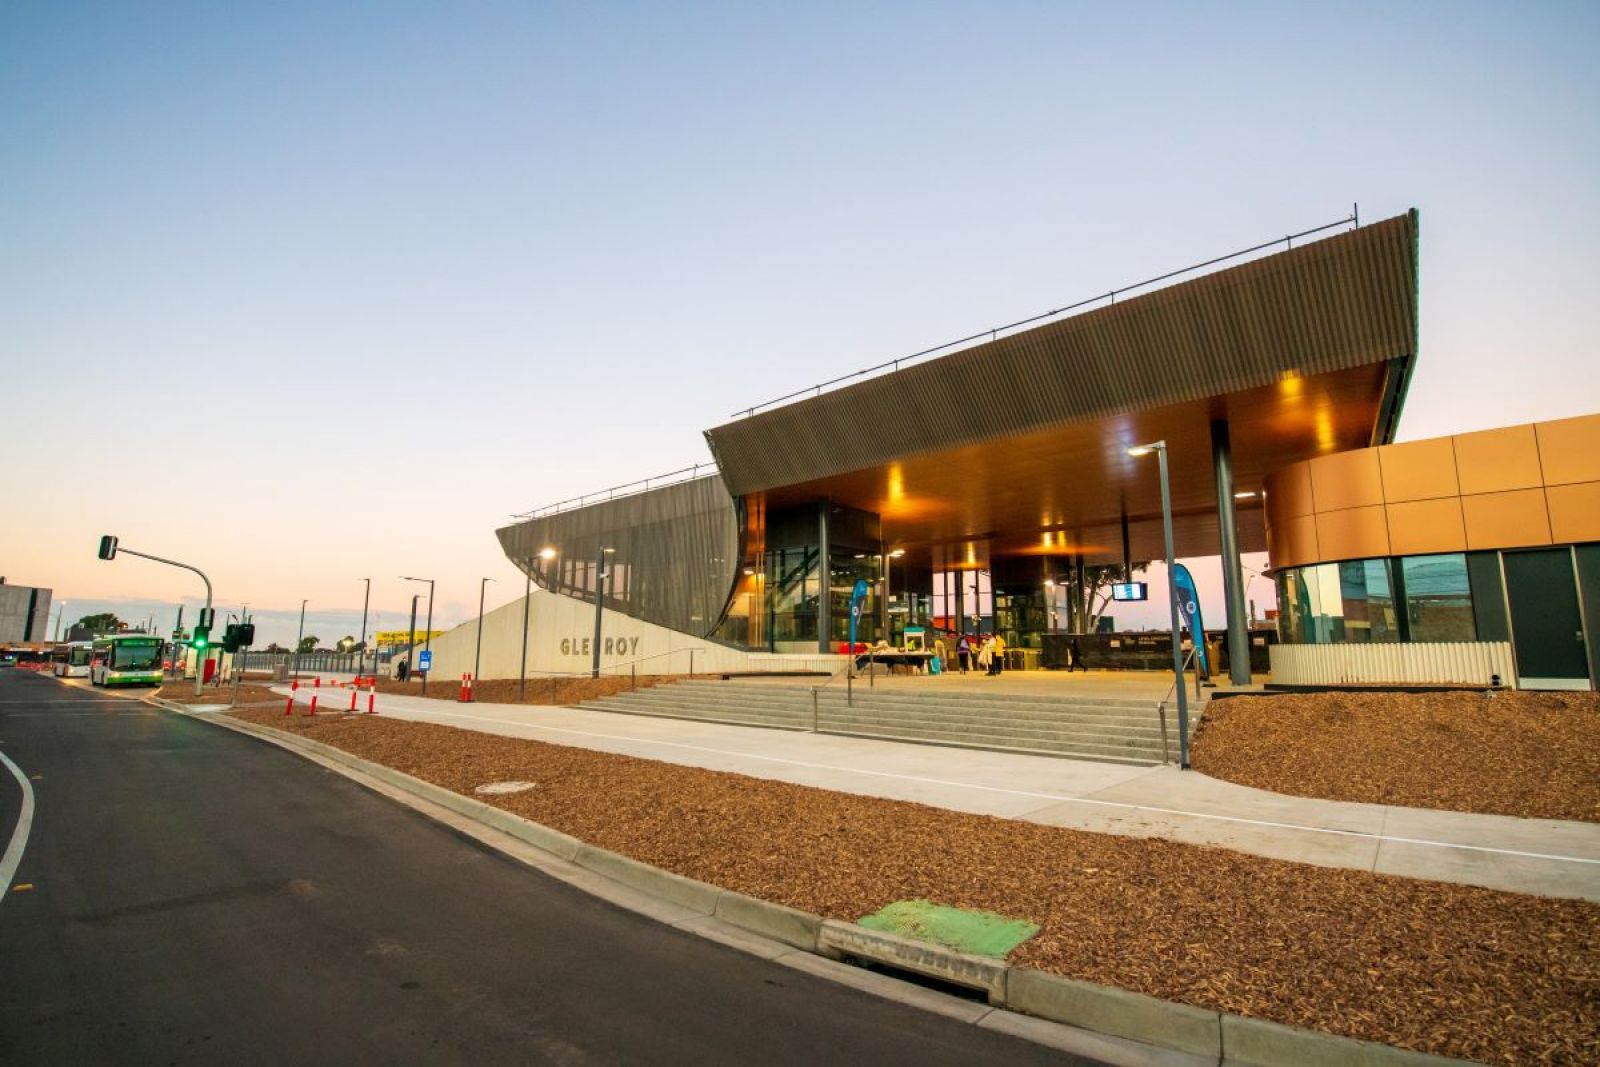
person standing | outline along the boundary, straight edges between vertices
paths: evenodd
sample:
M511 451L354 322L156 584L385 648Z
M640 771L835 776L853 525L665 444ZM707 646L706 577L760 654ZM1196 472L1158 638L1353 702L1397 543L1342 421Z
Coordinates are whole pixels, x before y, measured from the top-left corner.
M997 632L993 638L993 653L990 673L997 676L1003 672L1005 646L1004 637Z
M934 673L941 673L948 667L948 654L946 645L942 637L936 638L933 647L933 659L938 665L932 669Z
M958 638L956 647L959 671L965 676L968 672L972 649L968 635L962 633Z
M982 640L978 654L978 666L984 675L993 675L994 639L992 635L985 635Z

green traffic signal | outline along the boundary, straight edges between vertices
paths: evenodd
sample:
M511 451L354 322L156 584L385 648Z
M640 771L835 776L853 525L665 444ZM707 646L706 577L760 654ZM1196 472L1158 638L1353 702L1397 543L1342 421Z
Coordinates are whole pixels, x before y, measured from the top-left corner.
M191 642L191 647L199 650L203 650L208 647L209 635L207 627L196 626L193 632L193 636Z

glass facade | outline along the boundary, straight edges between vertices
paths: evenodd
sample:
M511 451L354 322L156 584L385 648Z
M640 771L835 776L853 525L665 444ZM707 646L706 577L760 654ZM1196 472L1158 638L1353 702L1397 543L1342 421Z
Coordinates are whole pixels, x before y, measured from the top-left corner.
M1504 639L1503 600L1499 588L1499 561L1496 553L1451 553L1390 559L1367 559L1280 569L1275 576L1278 591L1280 640L1287 644L1419 642L1464 642Z

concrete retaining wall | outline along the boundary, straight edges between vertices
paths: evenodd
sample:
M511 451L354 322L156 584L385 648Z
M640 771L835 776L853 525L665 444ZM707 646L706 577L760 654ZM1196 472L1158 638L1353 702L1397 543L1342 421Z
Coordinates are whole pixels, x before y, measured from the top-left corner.
M607 674L669 674L747 671L838 670L845 662L844 656L795 655L743 652L607 610L604 614L600 669ZM529 599L527 669L530 676L588 674L592 661L594 606L573 598L536 589ZM523 601L522 597L483 616L482 663L477 675L482 679L518 678L523 634ZM432 640L433 678L450 680L472 670L479 623L475 618Z

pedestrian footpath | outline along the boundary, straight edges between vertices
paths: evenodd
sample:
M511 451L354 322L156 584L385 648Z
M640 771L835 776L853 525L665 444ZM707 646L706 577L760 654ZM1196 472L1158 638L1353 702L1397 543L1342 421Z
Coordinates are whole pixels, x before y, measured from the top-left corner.
M972 813L1084 830L1212 845L1285 860L1529 893L1600 901L1600 825L1297 798L1246 787L1171 767L1130 767L1066 759L618 714L570 707L461 703L381 693L377 705L382 715L603 751ZM309 702L309 690L299 690L298 701Z

